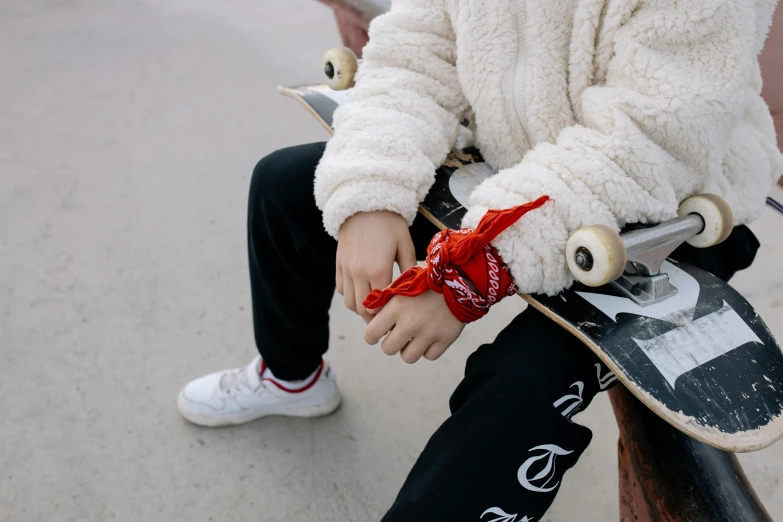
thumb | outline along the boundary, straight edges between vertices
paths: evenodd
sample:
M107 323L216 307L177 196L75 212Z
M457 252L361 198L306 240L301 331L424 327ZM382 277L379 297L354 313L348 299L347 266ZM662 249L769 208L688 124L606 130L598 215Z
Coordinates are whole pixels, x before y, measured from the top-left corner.
M401 241L398 245L397 256L396 260L401 272L405 272L416 265L416 254L413 242L409 234L408 234L406 238Z

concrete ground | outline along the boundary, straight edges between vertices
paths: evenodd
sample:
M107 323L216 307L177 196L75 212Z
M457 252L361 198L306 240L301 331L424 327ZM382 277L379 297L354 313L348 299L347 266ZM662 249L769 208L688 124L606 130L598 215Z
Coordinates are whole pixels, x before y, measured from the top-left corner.
M253 354L244 230L246 191L252 166L263 155L283 146L326 138L324 131L294 102L275 95L276 85L318 79L321 52L339 42L331 12L312 0L4 0L0 8L0 521L304 521L366 521L380 519L429 435L447 415L447 399L460 378L465 358L479 342L489 340L523 307L520 299L509 299L478 327L472 325L441 361L408 366L362 344L362 321L334 306L331 359L340 376L346 403L334 416L317 420L273 418L234 429L207 430L188 425L174 408L177 390L189 379L209 371L245 363ZM544 520L617 520L616 426L605 395L577 420L594 429L594 442L581 462L566 475L559 499ZM768 211L754 227L764 244L754 271L739 275L735 284L758 308L779 338L783 338L783 217ZM783 443L741 459L753 484L774 518L783 519Z

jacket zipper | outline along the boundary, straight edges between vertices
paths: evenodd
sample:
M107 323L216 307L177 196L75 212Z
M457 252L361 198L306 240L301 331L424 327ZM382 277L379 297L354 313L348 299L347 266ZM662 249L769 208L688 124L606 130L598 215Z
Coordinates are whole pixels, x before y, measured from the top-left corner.
M513 0L516 4L515 15L518 34L518 46L517 53L511 77L512 89L511 88L512 99L512 103L525 143L523 149L528 149L533 147L527 129L527 109L524 98L524 91L526 78L525 71L527 46L526 45L526 8L527 0Z

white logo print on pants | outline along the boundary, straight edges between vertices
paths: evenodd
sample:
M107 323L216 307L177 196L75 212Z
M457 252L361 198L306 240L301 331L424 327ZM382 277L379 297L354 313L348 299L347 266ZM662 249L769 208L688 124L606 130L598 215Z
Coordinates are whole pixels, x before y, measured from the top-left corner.
M549 487L549 482L554 478L556 470L556 457L560 455L567 455L573 452L564 449L552 444L546 444L531 448L530 452L541 450L541 454L528 458L520 467L518 471L518 480L524 488L534 492L549 492L555 489L559 485L559 481ZM547 459L544 468L533 477L528 477L529 471L533 464L542 459Z
M582 394L584 387L583 381L577 381L571 385L570 388L576 388L577 392L574 394L569 394L565 395L553 403L554 408L558 408L566 403L570 403L561 413L565 418L570 419L571 416L576 413L583 402Z
M600 389L603 390L610 386L613 382L617 380L617 376L610 369L606 374L602 376L601 373L601 363L596 363L595 365Z
M533 519L526 516L523 517L517 521L517 514L511 514L507 513L498 507L494 507L487 509L480 517L483 521L486 514L497 515L497 518L492 519L488 519L484 522L532 522Z

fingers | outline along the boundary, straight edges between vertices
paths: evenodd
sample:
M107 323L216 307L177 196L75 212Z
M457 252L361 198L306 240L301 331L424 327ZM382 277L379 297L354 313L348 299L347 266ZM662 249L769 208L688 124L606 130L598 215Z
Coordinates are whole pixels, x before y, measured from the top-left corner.
M440 342L435 342L427 348L423 355L425 359L432 361L437 360L449 347L452 343Z
M423 294L413 297L395 296L377 312L365 331L365 339L368 344L375 344L385 335L382 345L382 351L388 355L400 354L402 359L409 364L415 363L423 357L429 360L436 360L449 348L460 335L465 326L451 314L442 296L429 290Z
M336 290L343 296L345 307L360 315L368 324L372 318L372 315L362 304L367 297L374 288L382 289L386 287L391 283L392 275L392 268L390 265L387 269L376 270L369 275L353 275L343 269L336 272Z
M335 280L337 293L344 296L343 287L343 273L342 268L338 264L336 271Z
M387 287L391 284L393 275L393 263L387 264L387 266L373 270L369 275L369 283L372 289L383 289Z
M371 345L375 345L385 335L393 328L396 322L395 308L393 304L394 297L388 304L381 309L381 311L374 316L366 329L364 338L367 343Z
M420 337L416 337L411 340L408 343L401 351L401 357L407 364L412 364L418 361L425 353L431 345L431 341L426 338Z
M391 284L393 275L393 263L382 269L377 269L372 272L371 271L369 283L365 288L367 290L362 297L362 302L356 301L359 303L363 302L371 291L376 289L383 290ZM377 309L370 310L364 309L367 316L363 315L362 316L368 324L372 316L379 313L382 308L375 308Z
M345 306L368 320L371 316L363 309L362 302L372 290L386 288L391 282L395 260L405 270L415 265L415 250L405 219L395 213L387 211L359 212L345 220L339 229L336 259L335 287L337 291L343 295Z
M369 281L354 281L356 312L364 319L366 323L370 322L373 316L367 312L366 308L362 304L364 300L371 291L371 287Z
M401 239L397 248L397 256L396 260L402 273L416 265L416 256L415 247L409 232L405 238Z
M394 355L402 350L411 340L411 334L403 328L398 327L392 329L390 333L386 337L382 343L381 350L387 355Z
M344 292L343 294L345 307L355 312L356 312L356 303L355 299L356 295L354 290L353 281L350 277L344 277L343 284L343 288Z

